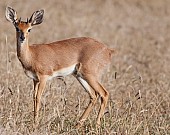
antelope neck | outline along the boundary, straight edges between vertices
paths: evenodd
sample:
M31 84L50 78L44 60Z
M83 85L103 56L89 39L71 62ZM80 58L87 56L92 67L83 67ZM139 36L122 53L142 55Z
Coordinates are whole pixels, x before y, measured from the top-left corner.
M27 58L24 56L27 56L29 49L28 41L28 37L26 37L24 41L20 41L20 38L17 34L17 55L20 60L22 56L23 59L24 57Z

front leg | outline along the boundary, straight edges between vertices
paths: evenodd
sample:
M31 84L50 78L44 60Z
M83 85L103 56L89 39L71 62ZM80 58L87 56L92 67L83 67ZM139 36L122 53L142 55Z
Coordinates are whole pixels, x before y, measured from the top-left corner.
M48 78L44 76L40 76L42 77L39 77L39 81L40 82L36 83L34 95L34 124L37 125L38 123L38 117L40 105L41 98L43 91L44 91L47 79Z
M37 108L36 102L36 98L38 89L39 81L35 80L33 80L34 86L34 92L33 96L34 106L34 123L36 123L36 106Z

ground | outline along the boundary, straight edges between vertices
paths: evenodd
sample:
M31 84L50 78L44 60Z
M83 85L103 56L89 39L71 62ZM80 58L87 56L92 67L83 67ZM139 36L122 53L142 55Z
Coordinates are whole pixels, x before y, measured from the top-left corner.
M92 1L88 0L84 1L78 0L71 1L65 0L60 1L58 0L36 0L23 1L21 0L1 0L0 3L0 92L0 134L5 135L14 135L23 134L38 135L51 134L74 135L78 134L103 135L166 135L170 134L170 46L170 0L164 0L94 0ZM104 115L102 119L102 123L100 128L96 128L96 119L99 107L100 99L97 103L89 117L81 128L77 130L74 126L84 110L87 106L89 101L88 95L73 76L69 76L65 78L66 85L62 80L54 79L48 82L47 86L42 98L40 113L40 121L38 129L34 131L32 126L33 118L33 82L25 76L20 63L16 55L16 47L15 30L11 23L7 22L5 18L5 10L6 6L12 6L17 12L19 17L25 20L36 10L41 9L45 10L44 20L42 24L33 28L31 32L30 40L30 44L39 43L46 43L67 38L85 36L94 38L101 42L105 43L109 48L115 48L116 52L108 71L102 76L102 83L109 92L110 96L108 104Z

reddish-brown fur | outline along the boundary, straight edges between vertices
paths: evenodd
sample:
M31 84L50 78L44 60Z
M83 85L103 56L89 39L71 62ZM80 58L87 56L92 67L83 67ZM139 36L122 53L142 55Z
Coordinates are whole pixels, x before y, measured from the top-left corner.
M55 42L49 44L45 44L29 46L27 51L29 51L28 62L32 63L31 64L31 67L33 70L38 71L42 74L46 74L49 75L53 73L53 72L72 65L76 63L82 63L82 68L81 70L87 73L94 74L92 75L96 76L101 73L99 71L103 69L110 61L111 59L111 55L112 51L102 44L98 42L93 39L84 37L80 37L82 38L74 38L61 41ZM23 68L30 68L29 66L27 67L27 66Z
M7 6L6 15L6 19L13 23L17 30L16 36L17 40L17 55L24 69L26 74L33 79L34 83L34 93L34 120L36 123L38 117L38 113L39 109L41 96L44 90L47 79L56 75L64 75L71 74L75 76L80 83L88 92L91 99L89 105L85 111L80 119L79 127L82 122L86 119L94 105L99 94L101 98L101 107L98 116L97 120L97 124L100 124L100 119L104 112L107 102L109 94L105 88L99 83L99 78L104 68L111 62L111 58L114 50L108 48L103 44L91 38L84 37L68 39L47 44L43 44L29 45L28 42L29 31L33 26L41 23L44 11L41 10L34 12L32 16L28 22L22 22L21 20L15 19L17 18L15 10Z

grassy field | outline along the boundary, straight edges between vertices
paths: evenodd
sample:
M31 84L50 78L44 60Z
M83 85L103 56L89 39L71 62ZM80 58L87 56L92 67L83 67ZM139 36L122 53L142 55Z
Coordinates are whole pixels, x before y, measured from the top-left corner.
M60 0L36 0L23 1L21 0L1 0L0 3L0 134L3 135L50 135L116 135L170 135L170 0L92 0L94 1L87 0L83 1L79 0L70 1L66 0L58 1ZM87 106L89 101L88 95L73 76L65 77L66 85L60 80L54 79L48 82L47 86L42 98L40 113L40 123L37 130L33 131L32 123L33 121L33 81L26 77L18 60L16 54L16 48L15 29L5 18L5 9L7 4L17 10L19 16L24 20L32 14L35 10L41 9L45 9L44 23L34 28L31 32L29 43L45 43L72 37L88 36L96 39L106 44L108 47L115 48L117 52L114 56L108 72L102 77L102 82L110 94L110 96L106 111L103 117L101 127L97 129L95 124L100 102L99 100L89 117L81 128L77 130L74 126L84 110Z

